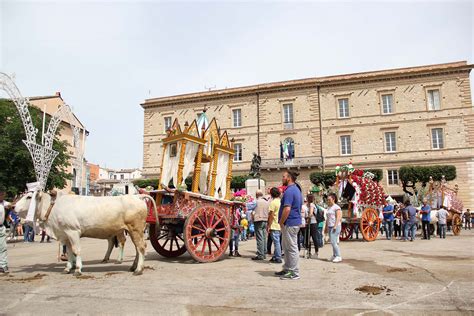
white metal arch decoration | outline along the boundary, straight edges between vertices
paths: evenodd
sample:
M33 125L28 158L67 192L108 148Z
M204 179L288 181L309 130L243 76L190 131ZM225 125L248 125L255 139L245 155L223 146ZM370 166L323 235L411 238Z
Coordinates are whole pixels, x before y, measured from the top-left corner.
M74 166L78 166L82 176L82 164L83 156L80 150L80 128L73 125L74 117L70 108L67 104L62 105L58 110L51 118L47 131L43 136L43 140L40 145L36 141L38 130L33 124L29 110L29 100L21 95L20 91L12 79L7 74L0 72L0 88L6 92L15 104L21 118L25 130L26 140L23 141L29 151L32 158L37 180L40 184L40 190L44 189L51 169L52 163L58 154L58 152L52 149L54 138L58 127L64 116L68 116L69 122L73 131L73 138L75 154Z

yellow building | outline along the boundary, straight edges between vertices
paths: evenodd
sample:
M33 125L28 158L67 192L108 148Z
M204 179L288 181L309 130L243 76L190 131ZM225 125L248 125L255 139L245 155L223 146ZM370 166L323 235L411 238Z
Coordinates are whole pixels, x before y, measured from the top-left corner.
M144 109L144 145L143 176L149 178L158 176L162 153L161 141L165 136L165 131L176 117L180 122L191 121L196 118L206 109L209 117L216 117L220 126L228 131L230 137L235 138L234 174L248 174L254 151L262 156L262 176L269 186L279 184L282 170L288 168L300 169L300 180L305 190L310 187L309 174L313 171L334 169L337 164L344 164L350 161L358 168L379 168L385 170L382 183L389 194L397 195L402 193L398 177L398 167L409 164L420 165L450 164L456 166L460 195L467 207L474 207L474 114L471 98L469 74L473 66L464 61L451 63L287 81L148 99L141 105Z
M73 179L68 181L67 185L63 190L68 192L77 187L80 193L82 187L82 194L86 194L87 178L86 174L87 166L85 159L81 160L80 164L74 165L78 154L84 158L86 140L89 133L84 126L74 114L70 116L64 116L60 125L60 134L59 139L69 142L68 153L71 157L69 166L67 172L73 175ZM61 106L65 104L65 103L58 91L55 95L32 97L29 98L31 105L36 107L40 110L44 112L49 116L53 116ZM79 128L79 143L75 144L73 129L72 125ZM78 150L75 149L76 145L78 146ZM46 126L44 131L46 131L48 126Z

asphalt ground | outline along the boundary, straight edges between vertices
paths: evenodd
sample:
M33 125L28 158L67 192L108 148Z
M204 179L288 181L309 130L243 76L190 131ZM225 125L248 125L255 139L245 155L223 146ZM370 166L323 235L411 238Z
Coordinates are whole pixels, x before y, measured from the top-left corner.
M273 275L282 265L252 261L256 247L255 240L240 243L241 258L227 257L215 263L197 263L187 254L175 259L164 258L157 254L148 242L144 275L134 276L128 271L134 258L134 249L131 241L127 240L123 264L116 264L114 260L106 264L100 263L106 250L107 242L103 240L82 239L83 276L79 278L61 273L66 264L57 261L58 243L8 243L10 275L0 277L0 314L24 314L47 315L78 314L82 315L101 314L218 315L222 314L257 315L273 315L277 314L298 315L349 315L356 314L445 315L474 315L474 231L462 231L461 236L453 236L449 232L446 239L417 240L413 242L389 241L381 237L373 242L353 241L341 242L343 262L333 263L326 261L333 253L329 244L322 248L318 259L300 259L301 280L281 280ZM119 251L114 250L111 257L115 259Z

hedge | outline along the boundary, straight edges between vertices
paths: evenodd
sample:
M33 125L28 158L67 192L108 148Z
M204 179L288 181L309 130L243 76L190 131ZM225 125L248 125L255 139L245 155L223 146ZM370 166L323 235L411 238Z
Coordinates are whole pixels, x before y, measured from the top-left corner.
M154 187L152 188L157 189L158 185L159 179L155 178L151 178L149 179L138 179L133 181L132 183L140 188L145 188L149 186ZM192 188L192 177L188 177L185 179L185 183L189 192Z
M237 190L245 188L245 182L246 180L252 178L248 175L240 175L236 176L233 176L231 182L231 188ZM140 188L144 188L148 186L152 186L155 189L157 189L159 179L155 178L151 178L149 179L138 179L133 181L133 184L139 187ZM189 191L192 189L192 177L187 177L189 178L186 178L185 182Z
M410 184L421 183L424 187L429 181L431 175L435 181L440 181L444 174L446 181L450 181L456 179L456 167L452 165L421 166L406 165L399 168L399 178L402 184Z

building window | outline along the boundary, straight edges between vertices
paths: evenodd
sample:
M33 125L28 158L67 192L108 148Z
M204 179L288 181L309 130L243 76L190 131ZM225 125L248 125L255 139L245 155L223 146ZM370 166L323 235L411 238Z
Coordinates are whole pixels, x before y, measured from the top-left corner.
M344 98L342 99L338 99L339 117L340 118L348 118L349 116L349 100L348 98Z
M242 144L238 143L234 144L234 149L235 153L232 161L239 162L243 160L242 151Z
M388 185L398 185L399 183L398 170L389 170L387 171L388 175Z
M120 177L121 180L125 179L124 178L124 174L121 174Z
M351 141L351 136L349 135L343 135L345 136L340 136L340 140L341 152L342 155L350 155L352 154Z
M391 94L384 94L386 95L382 95L382 106L383 114L389 114L393 113L393 95Z
M171 128L172 122L171 120L173 119L170 117L166 117L165 116L164 121L165 132L169 130Z
M443 149L444 147L443 133L443 129L441 128L434 128L431 130L432 138L432 148L435 149Z
M232 109L233 117L233 127L241 127L242 125L241 113L241 109L234 109L233 111Z
M294 123L293 116L293 104L289 103L291 104L284 104L283 107L283 112L284 128L287 129L293 129L293 121Z
M116 179L117 181L117 175L113 175L115 181Z
M396 152L396 133L394 132L386 132L385 135L385 148L386 152Z
M427 91L428 99L428 106L429 110L440 110L440 93L439 89L433 89Z

